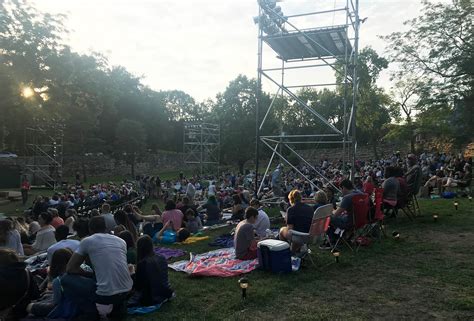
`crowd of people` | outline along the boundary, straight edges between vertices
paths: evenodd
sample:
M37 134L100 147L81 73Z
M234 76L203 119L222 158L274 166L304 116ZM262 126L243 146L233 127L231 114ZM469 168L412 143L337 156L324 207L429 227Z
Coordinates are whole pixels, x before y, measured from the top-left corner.
M285 216L277 238L290 243L292 252L296 254L303 249L305 241L293 236L294 231L308 234L316 208L331 203L333 209L327 234L328 238L319 248L324 249L334 248L338 229L348 229L353 223L353 196L364 194L372 195L376 187L383 187L383 205L388 209L400 207L425 186L431 189L447 188L454 182L459 186L470 186L472 159L463 159L454 155L434 154L410 155L403 157L395 153L385 160L356 162L355 183L348 179L342 161L330 162L325 158L313 166L304 166L287 170L280 164L270 176L263 178L261 192L256 198L251 175L224 174L218 177L180 177L174 182L169 181L161 182L159 177L142 176L137 178L137 193L145 193L149 199L162 199L165 205L161 210L157 203L152 205L150 213L143 213L137 205L129 204L113 210L111 203L135 193L133 184L97 184L87 189L75 187L49 198L39 197L26 217L0 219L0 280L9 295L0 299L0 311L8 309L11 316L22 317L27 314L38 317L59 318L83 317L88 320L99 319L99 311L112 319L121 319L126 313L126 307L158 305L171 299L176 295L168 280L167 260L153 249L158 245L182 242L209 226L218 226L232 222L237 224L233 233L236 258L244 260L257 258L257 243L261 240L275 237L270 228L270 219L263 206L266 201L279 197ZM47 273L33 273L26 268L24 257L43 253L48 266ZM95 205L87 217L79 217L76 212L77 205L88 203Z

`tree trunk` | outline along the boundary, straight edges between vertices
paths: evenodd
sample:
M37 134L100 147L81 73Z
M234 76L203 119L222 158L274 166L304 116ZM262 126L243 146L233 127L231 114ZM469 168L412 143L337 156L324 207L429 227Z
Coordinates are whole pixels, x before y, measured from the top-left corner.
M240 174L244 174L244 169L245 161L238 161L238 165L239 171Z
M377 161L379 159L377 147L377 140L373 140L372 142L372 146L374 157Z
M415 142L416 136L412 134L410 138L410 152L413 154L415 154Z
M87 182L87 176L85 163L84 158L86 156L81 156L81 166L83 178L83 181L84 183Z
M135 156L132 156L131 165L131 171L132 179L136 178L135 177Z

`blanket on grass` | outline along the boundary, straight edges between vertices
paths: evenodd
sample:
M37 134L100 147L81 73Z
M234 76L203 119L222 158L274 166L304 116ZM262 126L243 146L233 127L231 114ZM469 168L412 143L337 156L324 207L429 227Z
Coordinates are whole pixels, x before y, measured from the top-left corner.
M176 249L160 247L158 247L154 249L155 253L164 256L166 260L168 260L172 258L183 256L186 252L180 249Z
M197 242L200 241L209 239L209 236L190 236L192 237L188 237L187 239L180 243L178 244L192 244Z
M222 248L227 248L234 247L234 239L233 235L229 234L223 234L219 236L212 242L208 243L209 246L217 247Z
M191 255L189 260L179 261L169 265L170 268L176 271L184 272L193 276L206 276L229 277L251 272L253 270L258 266L258 260L256 259L243 261L235 258L235 248L228 248L226 249L221 249L208 252L197 255Z

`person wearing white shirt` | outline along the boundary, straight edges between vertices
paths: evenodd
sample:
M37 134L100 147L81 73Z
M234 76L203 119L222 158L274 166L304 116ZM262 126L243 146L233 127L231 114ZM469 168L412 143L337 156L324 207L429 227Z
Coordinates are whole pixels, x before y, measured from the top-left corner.
M50 266L51 264L51 260L53 255L55 251L64 248L68 248L72 250L73 252L76 251L79 246L80 242L78 240L68 239L66 238L69 234L69 228L65 225L61 225L56 229L55 234L56 239L57 243L54 244L48 248L47 253L47 259Z
M250 203L250 206L258 210L258 214L256 220L254 224L255 232L259 238L262 238L266 236L267 232L270 228L270 221L268 215L264 212L258 199L252 199Z
M216 187L214 181L211 181L209 186L208 189L208 196L215 195L216 195Z

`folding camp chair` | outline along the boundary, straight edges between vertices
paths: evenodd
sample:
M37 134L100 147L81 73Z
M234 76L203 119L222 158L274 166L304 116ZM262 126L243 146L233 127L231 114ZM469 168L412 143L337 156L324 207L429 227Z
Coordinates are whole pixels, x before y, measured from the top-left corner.
M382 234L385 238L386 236L385 230L383 224L385 216L383 210L382 211L383 195L383 188L376 188L375 191L374 205L375 209L374 218L373 216L370 220L370 224L366 234L371 234L375 229L378 233L378 237L380 241L380 237Z
M331 213L332 215L332 204L328 204L317 208L313 215L313 217L309 233L298 232L293 230L291 236L290 243L303 240L302 248L307 248L301 252L297 255L303 258L308 257L314 266L315 264L311 256L312 252L309 245L314 243L319 238L327 238L326 232L329 226L330 218Z
M366 227L369 222L368 218L370 206L369 203L369 199L367 194L357 194L352 197L352 203L353 223L352 227L346 230L344 229L340 229L339 237L331 251L333 252L341 242L347 246L353 251L354 250L350 243L349 243L351 239L355 239L358 231ZM359 246L355 249L357 250Z

